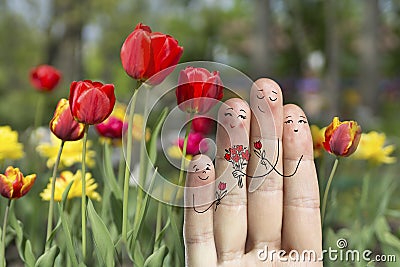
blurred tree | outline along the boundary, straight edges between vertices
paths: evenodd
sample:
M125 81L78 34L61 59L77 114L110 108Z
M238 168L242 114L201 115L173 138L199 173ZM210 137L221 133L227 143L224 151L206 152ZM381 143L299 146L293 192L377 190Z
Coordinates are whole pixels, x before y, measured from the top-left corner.
M366 0L361 2L363 11L362 30L360 33L359 49L360 55L359 89L362 94L363 105L373 114L377 111L378 106L378 97L377 99L381 77L380 71L381 67L379 52L379 44L382 39L379 32L381 28L380 15L378 4L378 0ZM369 117L370 113L366 116Z

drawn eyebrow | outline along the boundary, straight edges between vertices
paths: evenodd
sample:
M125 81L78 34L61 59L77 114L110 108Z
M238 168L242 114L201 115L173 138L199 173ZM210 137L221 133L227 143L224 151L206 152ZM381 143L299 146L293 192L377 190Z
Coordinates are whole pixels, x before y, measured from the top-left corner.
M195 165L191 168L195 169L197 166L198 165Z
M233 108L231 107L226 109L227 110L231 110L229 109L233 110Z
M291 117L293 116L289 115L284 118L287 118Z
M272 93L277 94L277 92L272 90Z
M246 111L242 109L239 110L242 111L245 113L246 113Z
M306 119L306 117L301 115L299 117Z
M207 163L206 166L211 166L211 165Z
M264 89L259 89L256 91L258 91L262 92L263 90Z

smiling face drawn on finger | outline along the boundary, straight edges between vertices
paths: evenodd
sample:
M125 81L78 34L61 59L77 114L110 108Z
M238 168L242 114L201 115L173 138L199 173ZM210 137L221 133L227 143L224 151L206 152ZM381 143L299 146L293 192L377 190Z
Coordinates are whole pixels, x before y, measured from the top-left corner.
M246 120L248 115L247 116L247 112L243 109L239 109L239 111L235 111L234 108L230 107L227 107L224 114L225 118L224 120L226 125L229 125L230 129L232 129L238 127L243 126L243 120Z
M305 132L305 129L308 129L308 125L307 118L303 115L297 115L297 117L295 117L291 115L287 115L284 119L284 123L288 129L288 131L293 131L294 134L300 134Z
M195 174L196 172L195 177L199 178L201 180L205 181L209 179L212 166L211 165L213 164L209 163L204 164L206 165L199 163L198 164L194 164L192 167L192 170Z
M305 114L301 108L297 106L292 104L284 105L283 135L284 151L286 158L297 158L301 155L303 155L307 158L313 158L313 146L311 134L309 124Z
M249 132L250 124L251 113L248 104L244 100L237 98L232 98L223 103L220 108L218 114L218 121L220 130L219 134L224 134L217 139L227 143L226 144L225 147L230 147L238 142L243 142L244 136L248 136Z
M278 84L272 80L265 78L263 78L256 81L253 86L251 94L251 105L253 112L259 112L263 114L270 112L270 110L280 106L282 106L282 95L281 90Z
M277 83L271 79L261 78L254 82L250 92L250 105L252 113L251 132L252 136L273 138L275 137L281 139L282 135L283 105L283 100L282 91Z

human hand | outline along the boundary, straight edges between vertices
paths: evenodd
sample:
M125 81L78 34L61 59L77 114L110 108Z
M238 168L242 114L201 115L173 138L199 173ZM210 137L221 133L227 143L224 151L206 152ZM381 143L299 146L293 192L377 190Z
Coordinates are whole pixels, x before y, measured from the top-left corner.
M312 261L322 255L322 239L317 176L313 159L313 148L312 139L306 116L298 106L291 104L283 106L283 99L281 89L274 81L267 79L260 79L254 83L250 93L250 107L242 99L229 99L219 108L217 135L216 140L217 150L214 169L211 159L204 155L195 156L189 165L185 193L184 236L186 255L186 265L191 267L202 266L212 267L217 266L322 266L322 261ZM301 255L308 252L306 259L294 261L296 255Z

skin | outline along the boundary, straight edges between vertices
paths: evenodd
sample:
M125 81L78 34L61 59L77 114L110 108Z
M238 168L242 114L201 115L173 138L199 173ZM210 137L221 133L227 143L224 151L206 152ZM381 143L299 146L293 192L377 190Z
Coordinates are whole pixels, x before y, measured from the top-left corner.
M210 177L205 180L199 179L198 173L188 175L187 186L206 186L215 181L214 189L202 193L215 198L215 189L219 181L226 182L229 193L222 199L216 211L212 208L201 214L193 210L194 203L185 209L184 234L187 266L308 266L322 266L322 262L289 262L279 261L277 255L271 262L271 254L266 261L259 260L260 249L267 247L269 251L282 249L288 252L295 250L299 253L312 249L320 256L322 249L322 240L317 177L313 160L312 140L307 119L303 111L295 105L282 105L283 100L281 90L275 82L267 79L262 79L255 82L250 96L251 118L241 120L238 116L240 110L250 111L249 106L244 101L237 99L230 99L219 109L217 136L217 156L215 162L215 173L205 173ZM232 164L223 158L225 149L237 144L249 146L249 151L253 152L253 144L254 140L260 140L267 152L266 157L277 166L264 179L245 179L243 188L237 187L237 181L232 175ZM259 158L252 153L247 171L248 177L266 170L258 164ZM197 161L212 162L206 156L194 157ZM228 107L232 107L236 117L225 114ZM257 184L251 189L251 184L256 180ZM279 153L278 157L278 142L280 142Z

